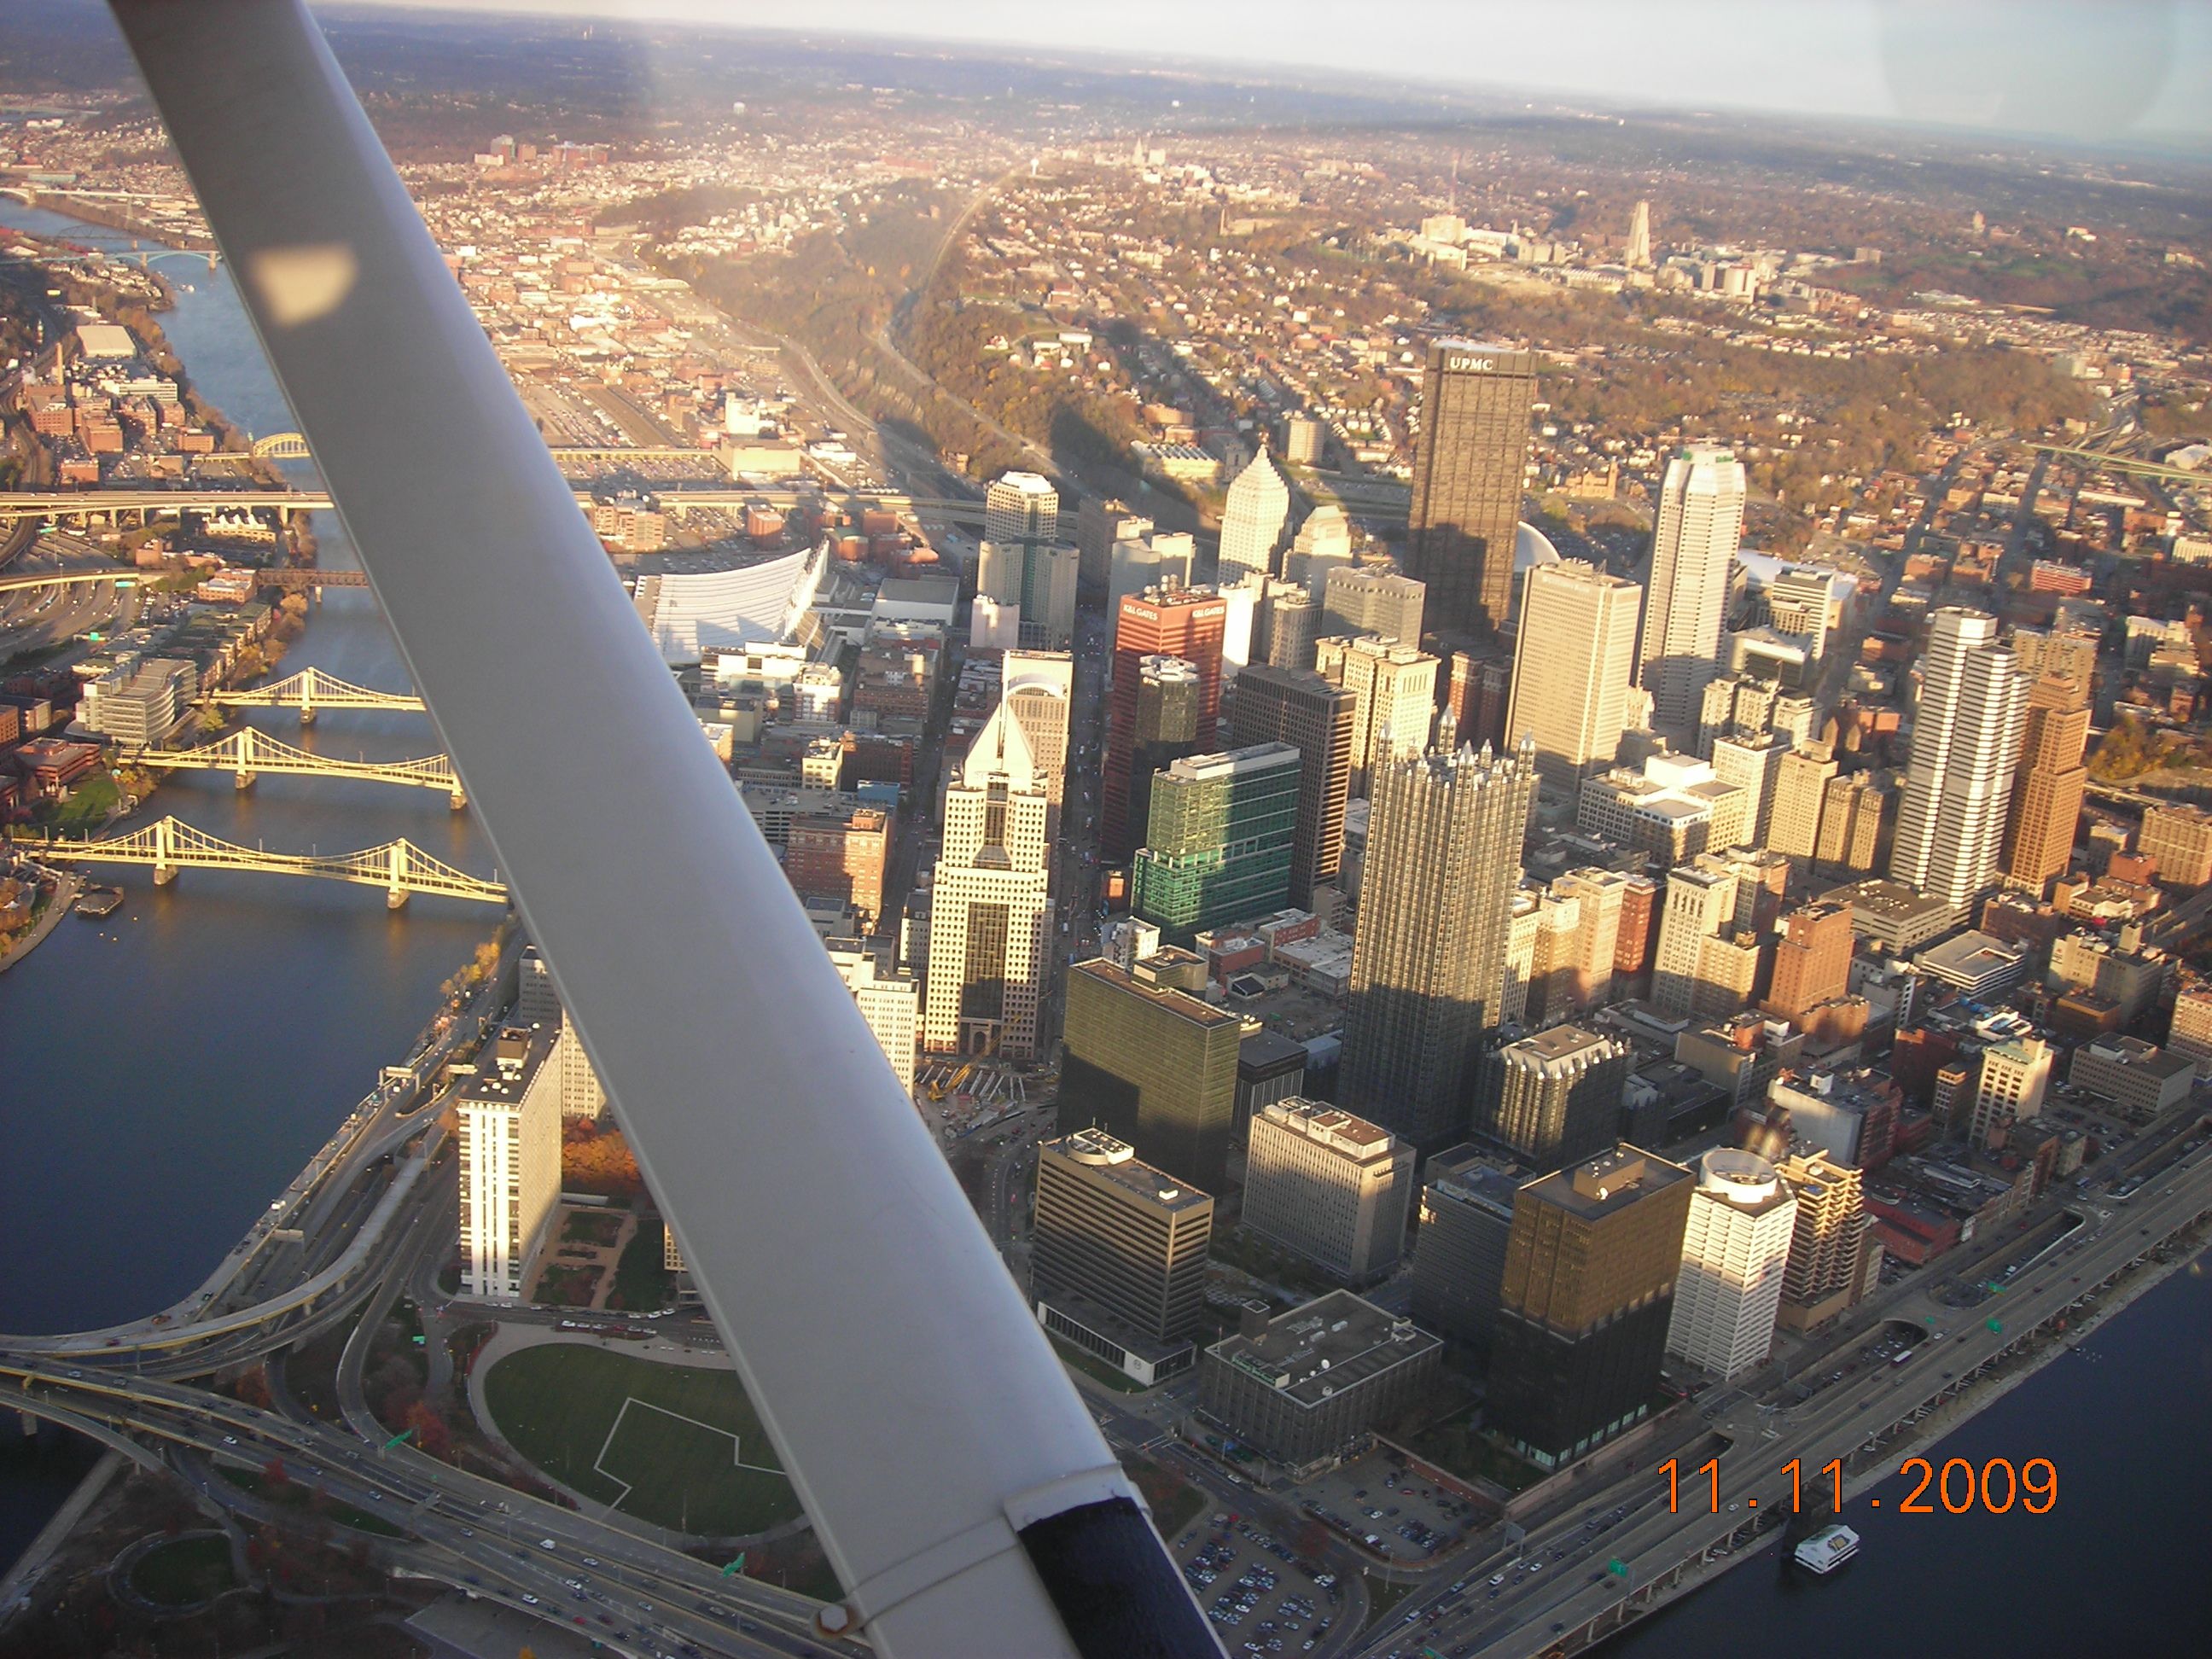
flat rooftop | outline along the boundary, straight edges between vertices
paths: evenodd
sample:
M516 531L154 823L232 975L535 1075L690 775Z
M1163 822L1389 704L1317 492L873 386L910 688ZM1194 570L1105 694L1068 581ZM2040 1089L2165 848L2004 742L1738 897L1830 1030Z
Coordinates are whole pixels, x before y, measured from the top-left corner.
M1592 1221L1608 1217L1665 1188L1693 1179L1690 1170L1623 1143L1607 1152L1528 1183L1520 1190L1524 1195Z
M1440 1346L1438 1339L1347 1291L1335 1291L1273 1319L1261 1336L1231 1335L1208 1351L1214 1358L1264 1380L1276 1393L1308 1409L1317 1407L1328 1398Z
M1137 979L1112 963L1102 958L1075 964L1070 974L1087 976L1129 994L1147 1000L1157 1007L1197 1025L1206 1027L1242 1024L1240 1016L1222 1011L1180 989L1149 983Z
M1085 1167L1092 1175L1142 1200L1146 1206L1176 1214L1212 1206L1212 1198L1190 1183L1136 1159L1133 1146L1098 1129L1085 1129L1043 1144L1043 1148Z

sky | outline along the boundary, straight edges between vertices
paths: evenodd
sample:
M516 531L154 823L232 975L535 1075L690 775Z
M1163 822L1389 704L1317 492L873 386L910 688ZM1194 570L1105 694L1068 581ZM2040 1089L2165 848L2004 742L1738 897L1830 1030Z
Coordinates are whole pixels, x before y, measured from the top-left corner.
M1801 115L1910 120L2039 137L2212 148L2212 0L1386 0L1365 6L1329 0L355 0L362 4L693 21L823 35L854 34L1168 59L1204 59L1254 69L1352 73L1621 106L1761 110Z

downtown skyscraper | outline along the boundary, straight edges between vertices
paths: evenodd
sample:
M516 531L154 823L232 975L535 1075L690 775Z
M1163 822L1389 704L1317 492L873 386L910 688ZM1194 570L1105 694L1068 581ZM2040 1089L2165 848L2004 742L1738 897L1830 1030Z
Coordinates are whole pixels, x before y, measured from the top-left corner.
M1525 746L1506 757L1467 749L1391 756L1372 772L1370 832L1351 973L1339 1103L1430 1152L1462 1137L1468 1121L1480 1044L1499 1022L1511 901L1522 875L1522 846L1535 786L1534 759Z
M2026 694L2022 744L2018 760L2002 857L2006 883L2043 896L2053 878L2065 872L2070 864L2087 780L2083 756L2091 721L2090 699L2085 684L2072 676L2048 672L2030 683Z
M1192 739L1195 751L1213 746L1219 709L1223 639L1229 606L1212 588L1169 586L1124 596L1116 611L1110 703L1101 788L1100 840L1102 858L1126 858L1142 838L1146 822L1131 815L1129 805L1138 732L1139 691L1144 659L1155 656L1173 657L1190 665L1198 679Z
M1220 530L1218 584L1224 589L1251 575L1268 576L1279 574L1277 558L1290 508L1289 489L1263 447L1231 483L1228 490Z
M1052 963L1047 790L1020 724L1003 700L979 732L945 798L944 842L933 889L929 955L924 1006L924 1048L933 1053L994 1054L1029 1060L1037 1053L1039 1011Z
M1297 906L1311 906L1315 884L1335 881L1340 866L1358 701L1357 694L1315 673L1257 665L1240 675L1230 719L1231 742L1239 747L1273 742L1292 744L1301 756L1300 792L1291 867L1291 899Z
M1651 555L1639 665L1639 684L1654 699L1654 728L1680 740L1696 737L1705 686L1719 674L1718 659L1727 605L1731 562L1741 543L1746 490L1744 467L1725 447L1689 445L1671 458L1662 477Z
M1998 621L1985 612L1945 606L1931 617L1909 763L1901 796L1889 874L1924 896L1942 900L1961 918L1995 883L2023 728L2027 684L2010 651L1998 642Z
M1585 772L1613 764L1629 719L1628 706L1643 591L1636 585L1578 560L1532 567L1526 577L1507 724L1510 738L1530 738L1542 781L1571 802Z
M1469 640L1492 635L1506 625L1513 607L1513 563L1521 511L1535 378L1534 354L1504 346L1449 338L1431 344L1425 366L1420 430L1414 465L1406 574L1427 586L1427 624L1447 636Z

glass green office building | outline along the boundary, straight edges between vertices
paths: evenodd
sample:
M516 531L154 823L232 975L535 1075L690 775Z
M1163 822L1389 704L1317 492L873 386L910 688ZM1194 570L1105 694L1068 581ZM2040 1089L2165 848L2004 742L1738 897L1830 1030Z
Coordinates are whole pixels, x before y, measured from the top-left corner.
M1237 920L1261 917L1288 904L1302 775L1300 750L1287 744L1277 742L1178 760L1152 780L1146 841L1134 859L1133 908L1138 915L1158 925L1170 942L1188 945L1197 931Z

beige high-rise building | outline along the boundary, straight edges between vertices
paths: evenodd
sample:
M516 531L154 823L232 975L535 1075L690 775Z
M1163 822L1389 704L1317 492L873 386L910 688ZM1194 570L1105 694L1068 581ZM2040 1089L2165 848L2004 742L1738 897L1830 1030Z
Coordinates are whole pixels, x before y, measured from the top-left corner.
M1620 872L1593 866L1567 872L1553 880L1550 891L1561 898L1572 898L1577 908L1577 927L1556 966L1555 986L1565 1011L1580 1012L1610 1001L1623 909L1632 878Z
M596 1120L604 1113L607 1097L574 1024L563 1017L558 1024L550 1062L557 1076L562 1116Z
M477 1073L462 1085L455 1098L461 1294L470 1298L511 1304L523 1299L531 1263L557 1201L561 1183L562 1104L558 1068L551 1062L556 1028L541 1024L533 1028L510 1027L497 1033L479 1055Z
M1581 902L1577 897L1548 888L1534 892L1534 935L1526 967L1527 984L1521 1024L1539 1028L1563 1018L1571 1007L1568 988L1577 940L1581 930Z
M1819 731L1820 716L1818 704L1811 696L1803 694L1785 694L1776 696L1768 723L1769 729L1780 733L1793 745L1802 746L1814 742Z
M1506 926L1502 987L1497 1017L1500 1024L1521 1024L1528 1021L1529 998L1535 978L1539 936L1543 925L1543 896L1539 890L1518 886L1510 896Z
M1880 1248L1870 1238L1871 1219L1864 1207L1861 1170L1834 1163L1824 1149L1795 1150L1778 1165L1778 1174L1798 1200L1778 1320L1784 1329L1804 1330L1817 1327L1857 1304L1875 1278Z
M920 987L908 972L890 970L882 953L855 940L834 939L828 942L829 954L893 1071L910 1097L914 1090L920 1029Z
M1802 869L1810 869L1816 859L1826 785L1838 775L1838 763L1826 745L1802 745L1782 757L1776 769L1772 805L1764 845L1790 858Z
M2025 726L2002 855L2006 884L2043 896L2053 878L2069 867L2087 779L2082 758L2091 719L2086 684L2069 677L2047 672L2033 680L2027 690Z
M2086 687L2094 684L2100 640L2094 635L2069 633L2050 633L2027 629L2014 629L2007 640L2023 672L2032 677L2050 673L2070 678Z
M1020 726L1003 700L971 745L958 780L946 791L945 836L933 884L923 1042L932 1053L989 1054L1032 1060L1037 1053L1039 1007L1049 980L1052 951L1048 794Z
M2157 880L2192 890L2212 884L2212 814L2191 805L2157 805L2145 810L2138 837L2138 851L2156 861Z
M1533 739L1538 770L1545 787L1571 801L1584 773L1614 763L1628 715L1643 589L1581 560L1531 566L1525 579L1507 722L1508 740Z
M1243 1224L1355 1285L1387 1274L1401 1256L1414 1180L1415 1151L1378 1126L1322 1103L1293 1097L1262 1105L1251 1117L1242 1214Z
M1073 679L1073 657L1066 651L1020 649L1006 651L1002 660L1001 695L1020 727L1045 787L1049 806L1048 834L1055 842L1058 839L1059 811L1063 801Z
M1715 739L1711 760L1717 779L1744 791L1742 842L1749 846L1767 846L1782 763L1791 754L1790 742L1778 732L1765 732L1722 736Z
M1265 605L1266 660L1269 665L1299 672L1311 672L1315 654L1315 641L1320 634L1321 603L1302 586L1285 579L1269 583Z
M2041 1037L2028 1036L1995 1044L1983 1050L1969 1127L1970 1144L1977 1148L1990 1146L1994 1133L2014 1120L2039 1116L2052 1074L2053 1053Z
M1437 659L1413 647L1376 638L1331 636L1316 641L1316 670L1323 678L1353 692L1357 698L1352 742L1352 789L1355 794L1364 794L1372 769L1389 755L1419 755L1427 749L1435 709Z
M1059 540L1059 499L1056 487L1037 473L1017 471L1006 472L987 487L984 541L1005 544Z
M1669 872L1659 929L1651 997L1654 1006L1667 1018L1719 1017L1741 1010L1752 1000L1771 948L1764 928L1759 925L1764 879L1750 860L1701 854Z
M2193 980L2184 983L2177 994L2166 1048L2173 1052L2188 1055L2196 1061L2198 1077L2212 1077L2212 984Z
M1692 1196L1667 1345L1668 1351L1724 1380L1762 1364L1771 1349L1796 1220L1797 1199L1771 1163L1748 1152L1724 1149L1706 1152L1700 1161L1698 1182Z
M1893 817L1897 792L1886 775L1863 772L1831 779L1825 787L1819 841L1814 866L1820 875L1838 877L1873 873L1879 866L1884 832Z
M1425 594L1424 584L1382 568L1344 567L1327 570L1322 586L1323 614L1319 631L1322 635L1355 637L1371 635L1395 643L1418 647L1421 642Z
M1077 604L1079 556L1075 546L1059 543L985 540L978 549L977 592L979 601L987 599L1017 611L1017 643L1035 648L1061 650L1072 645Z

